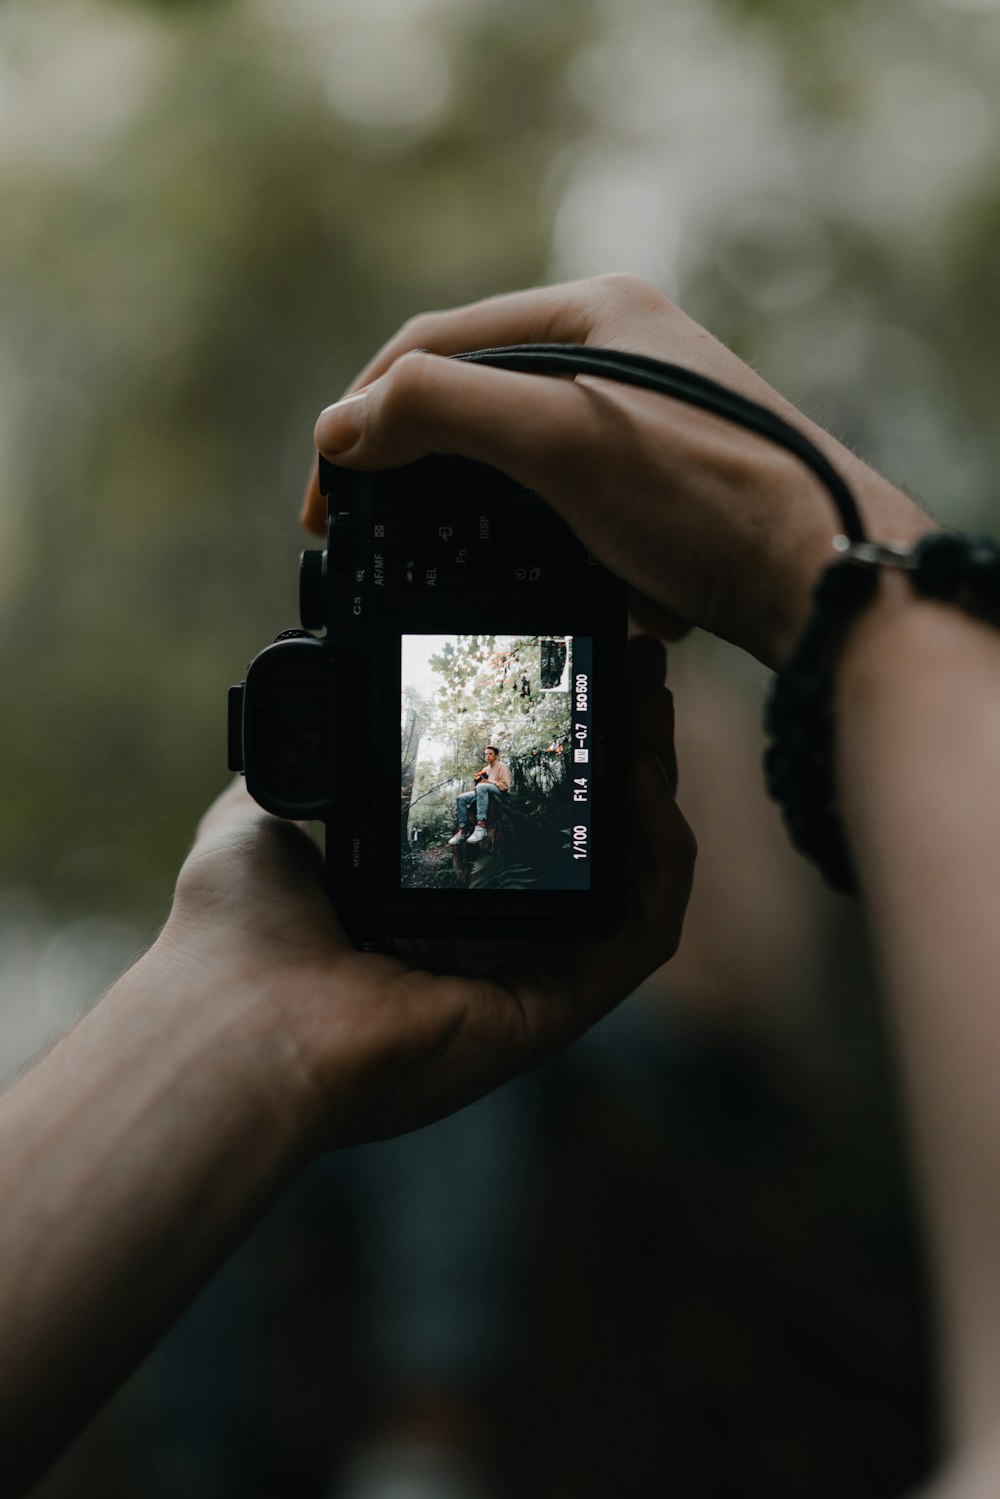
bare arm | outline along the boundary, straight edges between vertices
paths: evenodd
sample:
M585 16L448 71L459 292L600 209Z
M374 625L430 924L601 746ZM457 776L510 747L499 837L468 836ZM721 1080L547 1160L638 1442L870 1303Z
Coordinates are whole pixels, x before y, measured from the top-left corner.
M1000 1097L1000 635L948 607L919 601L894 589L854 627L839 676L839 784L849 835L857 858L891 1008L936 1281L946 1419L952 1450L971 1471L985 1462L989 1494L1000 1492Z
M420 966L402 957L357 952L345 938L322 886L320 853L299 826L266 815L237 784L210 808L180 876L171 917L153 947L88 1016L0 1098L0 1494L13 1497L32 1481L154 1342L284 1184L319 1150L404 1132L455 1110L563 1047L667 959L676 947L693 868L693 841L674 800L673 720L662 647L647 638L630 646L632 897L625 921L614 934L570 943L438 944L420 950Z
M262 1208L319 1143L320 1099L301 1044L267 982L236 969L223 989L209 964L175 962L160 946L150 951L68 1037L0 1100L0 1492L15 1494L108 1396L242 1236Z

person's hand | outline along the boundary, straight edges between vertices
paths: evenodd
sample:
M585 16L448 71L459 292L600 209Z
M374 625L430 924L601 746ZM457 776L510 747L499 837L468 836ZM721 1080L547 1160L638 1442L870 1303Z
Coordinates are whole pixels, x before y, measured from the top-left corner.
M320 853L304 828L264 813L237 782L210 807L179 877L172 914L151 955L198 976L198 983L224 995L228 986L251 983L280 1013L288 1042L280 1076L288 1076L287 1057L297 1055L304 1102L321 1145L332 1145L393 1135L443 1116L551 1055L595 1021L673 954L677 946L692 876L695 842L677 806L672 699L663 684L666 657L658 642L641 636L630 642L630 844L624 876L629 883L627 916L618 931L599 938L488 943L475 939L409 945L406 958L358 952L345 937L323 888Z
M810 589L824 563L834 559L830 541L839 528L831 503L812 475L784 449L710 414L650 392L588 377L573 381L514 373L439 357L472 349L525 342L568 342L624 349L687 366L776 411L809 435L853 485L874 539L910 541L933 526L913 503L775 393L763 380L647 282L617 275L500 297L455 310L421 315L405 325L367 366L344 399L321 413L315 433L318 450L338 464L362 470L396 467L431 452L460 454L495 466L542 495L563 515L587 547L660 613L641 605L636 615L647 628L669 635L673 627L663 611L724 636L775 667L785 659L808 614ZM325 510L313 475L302 516L307 527L321 535Z

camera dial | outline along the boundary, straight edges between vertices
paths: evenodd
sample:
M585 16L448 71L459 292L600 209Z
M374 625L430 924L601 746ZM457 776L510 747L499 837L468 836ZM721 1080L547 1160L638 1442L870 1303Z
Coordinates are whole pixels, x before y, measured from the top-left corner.
M299 609L303 628L310 631L324 629L327 623L326 612L326 589L327 551L313 549L302 552L300 560L299 591Z

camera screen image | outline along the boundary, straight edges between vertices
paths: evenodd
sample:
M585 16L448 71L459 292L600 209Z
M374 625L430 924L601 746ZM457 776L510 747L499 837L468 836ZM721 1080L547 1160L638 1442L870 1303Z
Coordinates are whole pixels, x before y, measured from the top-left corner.
M590 888L592 638L588 637L484 634L462 635L406 634L401 643L401 889L510 890L586 890Z

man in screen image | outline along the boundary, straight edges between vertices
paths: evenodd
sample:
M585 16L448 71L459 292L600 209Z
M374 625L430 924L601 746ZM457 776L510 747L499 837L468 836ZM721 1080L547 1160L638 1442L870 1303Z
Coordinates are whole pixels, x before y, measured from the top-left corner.
M486 764L474 777L475 791L461 793L456 800L458 828L448 844L455 846L466 840L465 828L471 807L475 803L477 822L474 830L467 840L470 846L479 843L485 838L488 810L489 796L510 793L511 779L509 767L499 760L497 746L488 745L485 752Z

